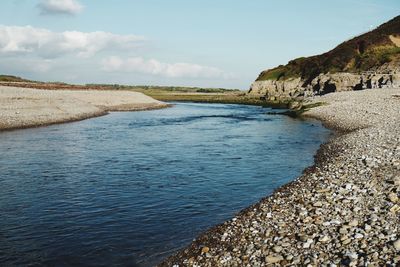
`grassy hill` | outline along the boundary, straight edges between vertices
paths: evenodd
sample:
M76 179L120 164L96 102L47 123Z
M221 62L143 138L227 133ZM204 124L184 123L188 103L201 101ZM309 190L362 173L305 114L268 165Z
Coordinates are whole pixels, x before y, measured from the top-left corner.
M30 80L24 79L20 77L11 75L0 75L0 82L31 82Z
M264 71L259 75L257 81L268 80L285 80L291 78L300 77L305 81L310 81L321 73L350 72L357 73L376 69L384 64L400 60L400 15L371 31L351 39L341 44L329 52L316 56L299 58L291 61L286 65L281 65L272 69Z

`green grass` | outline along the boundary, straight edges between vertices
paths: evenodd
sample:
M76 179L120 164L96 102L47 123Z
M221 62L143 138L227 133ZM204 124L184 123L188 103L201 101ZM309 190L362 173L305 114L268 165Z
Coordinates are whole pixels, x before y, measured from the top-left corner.
M237 104L257 105L278 108L286 108L288 103L285 101L266 101L246 95L246 93L237 89L210 88L188 87L175 87L171 86L167 87L161 86L134 86L112 85L106 85L92 84L86 86L99 86L119 90L130 90L142 93L160 101L172 101L193 102L214 103Z
M211 88L190 87L176 86L156 86L140 85L138 86L130 85L108 84L86 84L86 86L91 87L101 87L109 89L124 90L132 90L142 92L171 92L190 93L188 92L195 93L219 93L236 92L240 92L240 89Z
M258 79L259 80L278 80L285 75L286 67L281 65L271 70L266 71L261 73Z
M380 48L376 48L369 51L361 55L357 55L356 59L355 60L354 67L350 70L354 72L359 71L367 71L377 66L390 62L395 59L396 56L400 55L400 47L384 47Z
M315 102L317 103L307 104L303 104L301 108L297 110L292 110L292 109L282 112L271 112L267 113L270 114L277 115L275 114L282 115L286 115L295 118L301 117L301 116L304 112L308 111L313 108L320 106L326 105L328 103L322 102ZM290 105L289 103L288 106Z
M9 75L0 75L0 82L30 82L30 80L27 80L17 76Z
M161 101L173 101L192 102L213 103L236 104L256 105L260 106L276 108L287 108L289 101L268 101L262 100L258 98L251 97L242 92L228 93L218 93L220 94L210 93L199 94L189 93L174 93L162 91L149 90L143 91L143 93L151 97Z

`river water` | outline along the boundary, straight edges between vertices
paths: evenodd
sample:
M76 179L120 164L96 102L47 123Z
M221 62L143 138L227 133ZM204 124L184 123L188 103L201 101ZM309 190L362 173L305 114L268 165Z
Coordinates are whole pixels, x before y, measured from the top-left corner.
M181 247L186 245L201 232L232 217L239 211L271 193L275 189L299 176L304 168L313 164L313 156L321 143L325 141L331 133L318 122L297 120L285 116L267 115L268 109L255 106L214 104L177 103L173 108L140 112L117 112L101 117L72 123L0 133L0 265L61 266L152 266Z

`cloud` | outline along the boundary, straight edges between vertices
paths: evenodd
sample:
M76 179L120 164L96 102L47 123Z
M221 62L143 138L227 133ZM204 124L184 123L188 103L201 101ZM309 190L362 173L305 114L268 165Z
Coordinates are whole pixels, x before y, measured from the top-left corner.
M133 57L125 59L121 59L120 57L113 56L102 60L102 70L109 72L134 72L146 74L157 75L172 78L229 78L230 75L227 74L218 68L188 63L164 63L154 59L145 60L141 57Z
M30 54L45 58L53 58L60 57L71 54L81 57L90 57L101 51L131 50L143 44L145 38L140 36L132 35L121 35L99 31L86 33L78 31L53 32L46 29L36 28L29 26L6 26L0 25L0 54Z
M71 15L75 15L79 13L83 10L83 5L81 5L78 1L74 0L43 0L36 6L40 9L40 13L43 15L53 15L62 14Z

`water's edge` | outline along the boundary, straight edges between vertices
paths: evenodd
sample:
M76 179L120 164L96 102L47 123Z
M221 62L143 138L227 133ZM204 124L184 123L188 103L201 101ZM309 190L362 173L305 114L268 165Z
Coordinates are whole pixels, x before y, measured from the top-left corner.
M93 132L97 132L96 128L99 129L105 129L109 127L114 127L111 129L118 129L118 134L116 135L121 137L124 136L124 139L129 143L125 143L129 146L123 148L126 149L131 146L131 142L135 139L129 139L134 136L130 131L134 130L135 133L138 130L144 132L151 133L150 136L154 134L156 135L160 132L152 132L152 128L146 128L149 127L154 127L153 125L154 121L153 121L155 119L160 121L158 122L162 124L167 126L164 126L169 128L161 128L163 129L167 129L170 131L172 128L175 132L175 130L179 132L180 130L185 128L190 129L197 129L202 131L200 136L204 136L200 139L198 139L198 133L194 135L189 135L190 137L189 138L192 142L188 144L199 144L201 145L206 139L209 144L210 141L212 145L217 139L216 139L209 135L213 133L219 133L217 132L222 130L222 131L230 129L229 127L233 127L236 129L241 129L236 131L236 134L240 134L239 135L238 139L236 139L235 135L230 135L235 133L233 133L227 132L223 134L221 134L221 136L218 135L219 138L227 138L229 139L222 139L225 140L224 142L220 141L217 142L222 142L224 144L228 145L228 147L227 148L219 147L209 147L213 149L207 151L207 152L220 153L222 152L224 156L218 160L222 160L221 162L225 160L227 160L227 164L222 164L225 166L233 166L233 169L229 170L230 169L226 169L224 170L219 168L215 170L219 171L219 172L217 176L213 176L213 172L209 172L208 168L206 166L205 176L209 176L207 180L209 184L208 186L212 186L216 183L221 183L222 186L227 181L223 180L227 178L232 182L234 182L241 181L236 179L237 174L232 177L228 174L233 172L232 171L236 172L236 171L240 170L239 175L240 177L242 173L246 175L241 177L246 177L253 179L257 177L261 177L261 180L259 180L259 186L261 182L263 184L261 185L259 190L252 191L253 193L252 192L253 197L248 198L246 195L246 192L254 189L250 189L253 184L253 187L256 183L255 179L254 182L250 180L245 182L250 187L246 187L236 186L235 190L239 190L232 196L236 197L232 203L228 201L227 205L222 205L225 206L231 206L230 212L226 213L226 210L222 211L222 209L219 213L221 214L216 213L215 215L217 215L215 218L210 220L210 214L211 214L216 211L212 211L209 215L208 213L210 212L204 213L202 218L203 222L202 221L201 226L204 228L199 228L200 225L195 227L201 231L197 231L189 230L193 227L189 226L187 226L187 230L184 231L180 234L182 239L180 241L180 238L175 238L176 242L172 243L172 244L176 246L176 250L173 246L170 245L166 246L164 251L163 252L158 254L154 254L150 259L153 259L153 257L157 257L157 261L153 260L153 263L149 262L148 265L146 265L147 259L146 255L145 257L139 258L140 260L136 263L140 265L136 265L141 267L143 263L144 265L143 266L149 266L155 264L160 261L163 257L163 255L166 256L167 254L171 254L175 251L180 250L179 248L183 246L183 247L190 242L191 236L199 236L195 242L200 239L201 243L200 246L202 246L205 241L203 241L208 239L207 234L212 233L216 233L216 229L217 229L223 226L223 225L227 223L216 224L215 226L211 226L215 223L218 223L226 220L232 216L241 216L247 212L248 212L258 206L261 201L270 197L277 192L281 190L281 188L285 188L288 185L296 181L294 181L287 183L287 181L291 181L291 179L297 179L298 173L299 172L306 166L312 163L313 161L312 155L314 154L316 149L320 146L321 143L326 141L327 139L329 135L330 137L332 133L328 131L320 130L323 128L319 122L315 124L314 121L317 121L314 119L312 119L304 117L296 118L298 119L289 118L286 116L274 116L270 118L268 117L263 118L267 113L262 108L257 110L257 108L255 109L251 108L249 109L244 107L240 108L240 106L250 106L248 105L238 105L238 107L237 108L233 107L229 107L230 105L226 107L220 106L222 107L218 107L220 105L214 105L217 107L210 106L211 107L205 106L203 106L199 104L200 109L202 110L206 110L207 112L205 113L202 111L205 114L199 113L182 113L182 111L188 110L185 108L186 109L178 108L175 112L174 110L176 109L171 110L171 112L160 111L155 114L163 114L159 119L150 113L150 118L154 119L153 120L147 121L149 117L149 114L145 115L143 120L139 119L143 116L139 116L142 114L138 114L135 116L131 117L131 115L122 115L123 113L118 114L118 113L113 114L109 117L106 120L102 119L94 120L93 122L85 123L79 123L74 126L71 127L67 126L62 127L62 129L66 129L61 132L61 133L63 137L63 131L65 131L65 133L70 133L68 132L74 133L77 129L79 130L82 126L87 129ZM249 167L260 171L256 171L258 176L247 176L246 173L248 168L246 167L243 168L241 167L244 163L249 165L247 166ZM189 160L194 156L190 156L184 153L191 151L186 149L182 151L182 155L176 154L180 156L176 157L178 156L173 156L174 154L169 154L173 157L169 156L168 158L172 160L177 159L181 159L182 157L189 156L188 160ZM272 160L274 162L279 164L277 165L273 165L276 166L272 169L269 169L269 167L262 167L264 166L263 162L266 162L265 159L268 159L268 161ZM175 214L175 218L179 220L180 220L184 219L187 215L187 211L181 209L180 213ZM304 151L305 154L307 159L299 160L295 159L297 154L292 153L296 151L301 153ZM45 129L41 130L39 130L40 133L44 133L44 135L40 135L36 137L43 139L44 141L47 137L49 131ZM126 119L128 118L132 118L136 122L137 118L139 124L132 124L132 125L128 130L126 123L130 121ZM279 143L276 143L277 146L276 147L268 145L268 144L276 144L269 141L272 141L276 139L270 139L270 136L279 136ZM280 163L282 158L281 156L285 156L287 155L291 158L287 158L287 160L291 163L285 164L287 163ZM213 196L209 195L211 196L207 196L207 198L211 198L216 203L221 200L219 196ZM116 151L105 157L112 159L113 156L118 155L119 151L117 148ZM149 143L148 142L155 139L150 138L146 138L142 141L144 141L143 145L148 145ZM186 240L183 238L185 233L189 231L188 230L191 231L192 235L189 234L188 238ZM172 152L176 153L180 151L181 150L179 150L181 146L179 144ZM161 138L164 142L168 140L171 136L172 135L168 135ZM243 155L243 160L238 161L240 162L235 161L235 156L239 156L242 157ZM232 187L229 184L224 194L227 194ZM77 174L81 173L85 176L86 171L82 172L79 172L80 168L78 170L73 173ZM180 120L176 121L176 114L180 114L180 118L185 120ZM237 144L238 145L237 149L233 152L229 147L230 146L235 148ZM203 208L197 210L200 212L204 211L204 207L209 207L207 203ZM209 168L215 168L215 165L212 161L210 166L209 164ZM108 208L110 203L107 200L104 204L106 205L105 208ZM112 257L114 258L118 258L121 253L115 252L117 254ZM275 179L274 183L269 182L269 179L271 179L271 173L274 180ZM142 121L146 123L144 125L145 129L142 129L140 125L142 125L141 122ZM210 190L212 191L204 191L209 194L214 192L215 194L215 189ZM129 162L132 158L133 157L128 157L124 162ZM108 233L107 236L112 236L112 233L113 229L108 229L112 231ZM223 126L216 126L219 124L215 124L215 123L223 122ZM149 170L148 175L154 175L154 171L150 171ZM146 189L146 190L142 192L147 195L151 190L150 191ZM283 152L277 152L284 148L285 152L287 148L287 152L281 153ZM158 195L157 191L152 191L155 197L156 196ZM248 159L247 161L247 157L253 155L250 162ZM213 204L212 209L216 208L213 206L222 206L218 204ZM55 126L54 129L50 129L50 132L58 129ZM191 190L193 189L189 188L182 187L182 189L187 190L187 189ZM192 172L190 171L185 174L190 176ZM107 172L106 172L102 175L107 178ZM107 185L107 183L102 183L102 181L100 181L100 185L105 184L103 185ZM176 232L181 232L181 230L177 229L173 231ZM130 228L125 229L130 233L133 231L128 229ZM190 131L185 131L182 133L189 133L192 131L188 130ZM238 201L242 203L244 204L238 206ZM135 125L139 125L136 131L135 129ZM154 143L153 146L158 147L157 143ZM20 134L22 137L26 135L25 133ZM41 199L37 197L33 198L36 199L40 201ZM167 153L171 153L171 151L170 150L166 150ZM264 153L264 156L258 157L255 155L263 155ZM180 180L176 181L172 181L169 182L179 182L180 184ZM208 229L206 228L210 229L203 232L203 230L201 229ZM28 157L23 157L25 160L30 158ZM257 164L253 165L254 161L258 162ZM65 230L68 234L68 228L65 228ZM180 253L182 252L177 252L179 253L172 256L173 257L174 257ZM292 133L290 134L286 134L285 131ZM150 218L152 218L152 213L148 213L150 214ZM199 235L195 233L200 233L202 232L204 233ZM124 134L124 130L127 130L126 134ZM10 138L14 134L9 134ZM112 138L112 134L107 138ZM91 142L92 145L95 145L96 143ZM205 188L199 188L199 190L203 190ZM251 206L243 209L243 207L249 206L247 205ZM218 110L225 110L222 112L216 110ZM86 138L85 135L82 135L83 138ZM183 200L179 202L185 202L184 198ZM163 213L160 213L159 216L162 216ZM263 121L268 121L268 123L267 124ZM288 148L293 147L295 149L290 149ZM303 164L299 165L300 162L303 162ZM130 164L129 163L126 167L130 167L128 165L132 165ZM215 115L211 115L216 111ZM242 115L240 114L248 114L246 115L240 116ZM183 140L187 140L186 136ZM172 145L176 144L172 141ZM163 149L163 146L159 147L159 148ZM181 170L185 170L188 168L184 168ZM54 185L60 184L56 182ZM267 197L263 197L263 195L267 195ZM201 193L200 196L203 196L203 193ZM82 212L85 212L85 209L83 209ZM209 224L204 222L209 221ZM215 129L211 131L210 133L210 129ZM198 152L197 148L194 150ZM189 184L191 184L191 181L189 180ZM117 204L117 206L115 207L117 207L121 204ZM228 216L224 215L222 214L228 214ZM183 218L178 218L182 216L183 214ZM256 125L258 125L258 129L257 127L255 128ZM124 119L121 122L120 119ZM304 121L304 125L302 122L300 121ZM111 125L110 122L114 122ZM228 127L226 125L232 125ZM36 130L32 131L36 133ZM199 140L199 143L195 142ZM253 152L249 154L249 151ZM188 191L189 194L192 191ZM160 201L157 201L153 203L156 203ZM137 228L133 227L133 230ZM164 135L163 131L161 134ZM138 140L142 140L143 139L136 139ZM251 205L250 204L252 203L256 203ZM124 213L121 215L125 216ZM213 119L215 118L220 118L218 119ZM309 133L314 133L310 135ZM22 142L19 146L23 144ZM259 147L254 147L256 145ZM320 147L318 151L322 148ZM317 156L318 154L320 152L317 152ZM268 187L272 189L267 189ZM278 188L274 190L273 188ZM240 192L242 189L244 191ZM270 192L274 192L272 193L270 195ZM112 203L110 204L116 204L114 203L116 202ZM130 225L132 225L133 224L131 222ZM176 112L180 112L181 113L176 113ZM254 115L249 115L249 114L253 114ZM7 168L7 165L4 166ZM46 202L49 203L53 203L51 202ZM200 203L204 203L202 202L197 202ZM189 107L192 105L188 105ZM313 127L317 126L317 128ZM90 128L94 129L90 130ZM281 140L281 136L282 134L282 138ZM21 139L22 141L25 139ZM238 140L237 142L234 140ZM80 151L82 150L78 150L76 151ZM315 160L316 156L314 156ZM65 167L63 166L61 165L61 167ZM121 166L123 165L119 165L117 166ZM152 167L151 165L148 167ZM180 166L182 165L178 165L176 166ZM188 165L189 167L192 165ZM166 170L170 170L172 169L168 169ZM174 173L172 170L172 174ZM215 219L218 217L219 219ZM134 226L135 224L136 223L133 223ZM117 237L119 236L117 233ZM154 238L150 238L151 240ZM71 129L72 127L72 130L68 130ZM70 136L73 137L74 135ZM253 138L258 137L255 139ZM329 141L331 138L328 139ZM68 163L67 165L64 166L68 166ZM306 168L309 169L310 167ZM76 241L80 242L79 240ZM73 249L72 251L69 252L73 252ZM102 134L104 134L103 131ZM278 172L275 171L278 170ZM279 171L282 170L282 172ZM0 208L2 208L1 205ZM196 217L198 217L197 214ZM60 225L59 222L58 225ZM103 229L104 230L108 228ZM193 235L194 232L195 235ZM208 104L210 103L205 103ZM110 112L113 113L115 112ZM261 117L259 116L262 115ZM283 119L286 118L288 119ZM102 128L97 128L100 127ZM259 128L262 127L264 128ZM309 137L304 137L307 136ZM53 142L55 141L50 141ZM39 146L40 148L40 143ZM174 164L176 163L171 163ZM167 167L169 166L168 164ZM294 167L289 167L292 166ZM97 170L96 173L98 172ZM167 178L169 177L164 177ZM224 177L226 178L221 178ZM211 180L209 179L212 178ZM178 186L180 185L179 183ZM220 187L219 185L218 188ZM167 210L169 209L168 207ZM220 217L222 216L223 218ZM126 226L125 224L124 227ZM212 228L207 228L210 227ZM1 231L0 234L1 236ZM108 243L103 243L106 244ZM69 254L71 253L66 253Z
M224 234L226 226L230 224L233 219L240 217L246 217L248 213L251 213L259 209L260 206L267 200L273 200L276 194L290 194L290 191L295 190L308 179L309 176L313 174L318 167L321 166L327 162L329 157L331 157L339 153L338 149L331 146L335 140L348 133L351 133L342 129L338 128L319 117L303 113L293 116L289 113L283 112L270 112L269 115L288 116L295 119L306 120L315 120L320 121L325 128L331 130L331 135L325 142L321 144L314 156L314 164L305 168L299 176L292 181L280 186L270 194L260 199L255 203L237 212L232 218L214 226L206 230L199 235L187 246L182 248L177 252L161 261L156 267L170 267L188 260L202 254L202 247L211 247L218 244L220 241L220 237Z
M165 103L166 104L161 104L157 106L151 106L139 108L131 109L119 109L118 107L114 108L104 109L97 111L99 112L88 113L84 113L74 117L46 122L38 122L16 127L12 127L4 128L0 127L0 132L7 132L26 129L45 127L54 125L70 123L82 121L108 115L112 112L133 112L146 111L162 109L169 108L173 106L173 104Z

